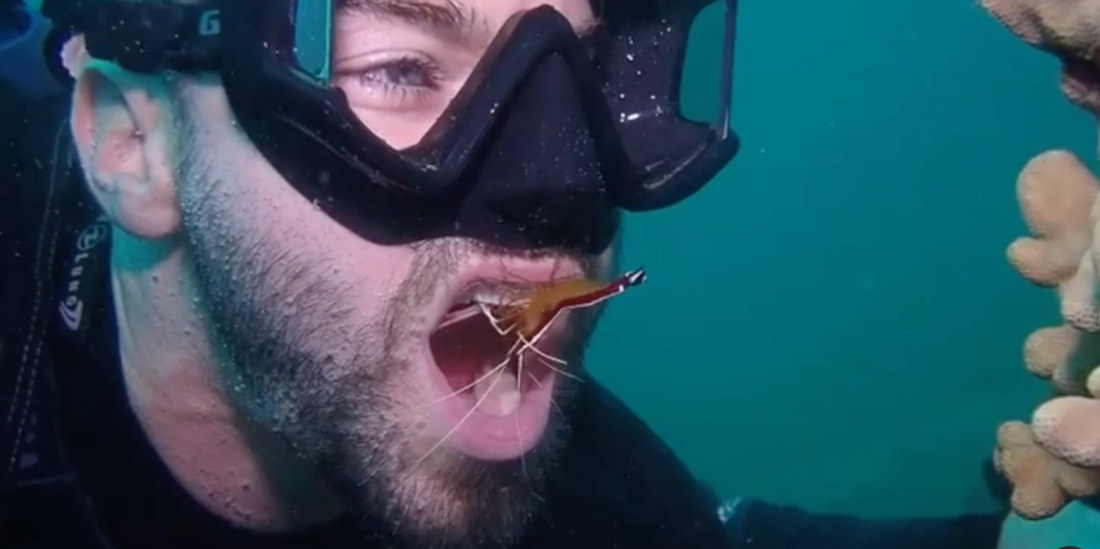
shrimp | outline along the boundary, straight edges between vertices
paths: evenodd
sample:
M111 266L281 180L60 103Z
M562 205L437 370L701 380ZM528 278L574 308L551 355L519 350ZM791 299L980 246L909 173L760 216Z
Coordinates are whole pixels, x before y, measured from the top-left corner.
M567 364L564 360L549 355L536 347L554 322L567 310L594 306L644 282L647 276L646 271L640 268L628 272L608 283L577 277L538 285L520 297L505 304L495 305L480 303L449 315L440 328L471 318L481 313L500 336L516 339L505 355L506 362L517 358L517 365L521 366L525 351L531 351L546 363ZM558 372L571 377L565 372L554 368Z
M608 283L577 277L538 285L521 297L501 305L478 304L449 314L436 329L443 328L471 318L480 313L487 317L500 336L507 336L518 330L520 336L528 340L540 338L547 328L566 310L593 306L644 282L647 275L644 269L640 268L629 272Z
M627 272L608 284L584 278L572 278L537 286L524 297L503 305L479 304L482 312L501 336L514 335L517 340L509 355L529 350L548 360L564 365L562 360L547 355L534 346L542 339L553 323L567 310L594 306L644 282L647 275L643 268Z

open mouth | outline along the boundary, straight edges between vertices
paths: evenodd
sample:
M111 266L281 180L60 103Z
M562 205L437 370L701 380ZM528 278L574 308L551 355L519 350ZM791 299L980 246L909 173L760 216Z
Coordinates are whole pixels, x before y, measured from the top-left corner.
M556 358L563 346L565 319L561 319L534 342L526 344L519 339L515 330L508 330L506 320L493 317L490 309L513 298L524 288L480 281L467 287L457 295L428 338L433 365L430 369L435 406L447 432L450 445L461 452L477 459L498 461L518 458L533 449L541 439L547 427L556 377L570 367Z
M647 276L644 268L630 271L609 282L586 279L574 272L570 278L517 285L500 280L501 271L487 271L484 267L479 274L467 273L464 282L459 280L435 310L438 319L427 339L430 384L435 398L432 402L447 433L438 444L450 438L451 446L472 457L487 460L505 460L520 457L534 448L545 432L548 422L554 386L560 376L574 377L567 363L559 357L566 346L568 316L573 309L592 307L644 282ZM528 267L525 280L544 279L551 273Z

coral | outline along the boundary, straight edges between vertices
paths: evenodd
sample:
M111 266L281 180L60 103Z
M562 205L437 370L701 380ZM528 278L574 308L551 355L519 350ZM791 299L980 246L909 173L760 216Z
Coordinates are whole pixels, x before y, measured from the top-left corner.
M1042 518L1057 512L1072 498L1100 492L1100 400L1100 353L1100 317L1095 296L1100 295L1100 282L1094 260L1100 256L1100 240L1092 236L1098 225L1097 181L1074 155L1063 151L1049 151L1034 158L1023 169L1018 180L1017 193L1022 213L1033 236L1017 239L1008 249L1009 262L1027 279L1036 284L1057 289L1065 325L1042 328L1031 334L1025 343L1024 360L1031 373L1051 381L1061 395L1039 407L1033 414L1030 428L1019 421L1004 424L998 434L997 466L1014 485L1012 504L1015 511L1025 518Z
M1075 466L1055 457L1036 441L1030 428L1025 423L1016 421L1003 424L997 432L997 448L994 453L994 463L998 471L1005 475L1013 484L1012 505L1015 512L1026 518L1035 519L1047 517L1061 509L1070 499L1092 494L1100 481L1100 470Z
M1100 4L1095 0L981 0L982 6L1024 42L1055 55L1062 61L1062 91L1070 101L1096 115L1100 115L1100 50Z
M1019 516L1034 519L1047 517L1061 509L1070 499L1100 492L1100 402L1092 397L1100 395L1100 313L1095 296L1100 294L1100 284L1093 258L1100 258L1100 239L1093 236L1100 220L1099 182L1077 158L1066 151L1047 151L1030 160L1017 178L1017 198L1031 236L1019 238L1008 247L1008 260L1024 278L1040 286L1056 289L1064 325L1037 329L1024 344L1024 362L1031 373L1050 381L1060 395L1039 407L1032 416L1030 426L1020 422L1006 422L999 431L995 458L998 468L1013 485L1012 506Z
M1024 360L1028 370L1037 376L1050 381L1060 394L1081 395L1088 394L1087 380L1096 367L1100 365L1100 334L1083 332L1068 323L1057 327L1041 328L1032 333L1025 342Z
M1030 372L1051 382L1059 395L1035 409L1030 424L1009 421L1000 427L995 455L999 470L1013 483L1012 505L1017 514L1027 518L1043 518L1058 512L1070 499L1100 492L1100 386L1100 236L1100 204L1097 179L1075 156L1065 151L1048 151L1033 158L1023 169L1017 181L1017 197L1031 236L1018 239L1008 247L1008 260L1024 278L1040 286L1056 289L1064 325L1038 329L1027 338L1023 358ZM1100 0L981 0L981 5L1024 42L1056 56L1062 63L1062 91L1071 102L1100 118Z
M1040 406L1032 415L1031 428L1037 442L1054 456L1078 466L1096 468L1100 465L1100 428L1097 424L1097 418L1100 418L1100 401L1090 397L1066 396L1053 399Z
M1025 278L1039 285L1056 287L1061 297L1062 314L1066 321L1082 331L1093 332L1100 330L1100 319L1094 291L1097 282L1092 249L1096 197L1100 183L1073 154L1065 151L1049 151L1032 158L1020 173L1017 183L1017 195L1023 216L1033 236L1018 239L1008 247L1008 260Z

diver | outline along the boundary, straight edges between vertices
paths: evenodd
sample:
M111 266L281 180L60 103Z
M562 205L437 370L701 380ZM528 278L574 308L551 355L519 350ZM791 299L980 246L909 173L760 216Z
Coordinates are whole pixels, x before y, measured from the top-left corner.
M2 335L0 346L0 548L232 549L297 547L540 548L978 549L995 547L1002 517L998 514L899 520L822 516L750 499L724 501L697 479L645 424L583 369L583 350L598 320L599 306L572 310L535 338L501 328L491 313L567 279L610 280L617 276L622 214L671 207L692 195L732 160L739 146L725 106L712 122L689 121L679 113L678 84L688 29L707 0L545 0L548 5L522 0L93 0L56 11L44 55L66 92L1 98L20 113L0 138L6 157L0 218ZM729 106L737 1L727 0L720 101Z

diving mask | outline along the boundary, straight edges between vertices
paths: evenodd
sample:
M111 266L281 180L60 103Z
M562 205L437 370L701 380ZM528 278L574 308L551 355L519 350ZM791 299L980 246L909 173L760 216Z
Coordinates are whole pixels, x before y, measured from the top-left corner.
M702 121L690 120L681 110L681 86L690 36L701 14L714 0L593 0L593 8L601 24L591 36L578 36L567 19L548 5L516 14L497 33L460 88L418 144L393 148L360 119L333 71L332 59L338 20L352 12L396 5L444 5L430 0L205 0L197 2L94 0L71 12L69 32L82 32L90 54L136 72L211 71L219 74L239 125L263 155L295 189L343 225L371 241L393 245L441 236L469 236L508 248L558 247L590 252L604 250L618 229L621 212L666 208L694 194L732 160L740 140L729 126L737 1L721 0L724 11L708 15L722 37L714 118Z

